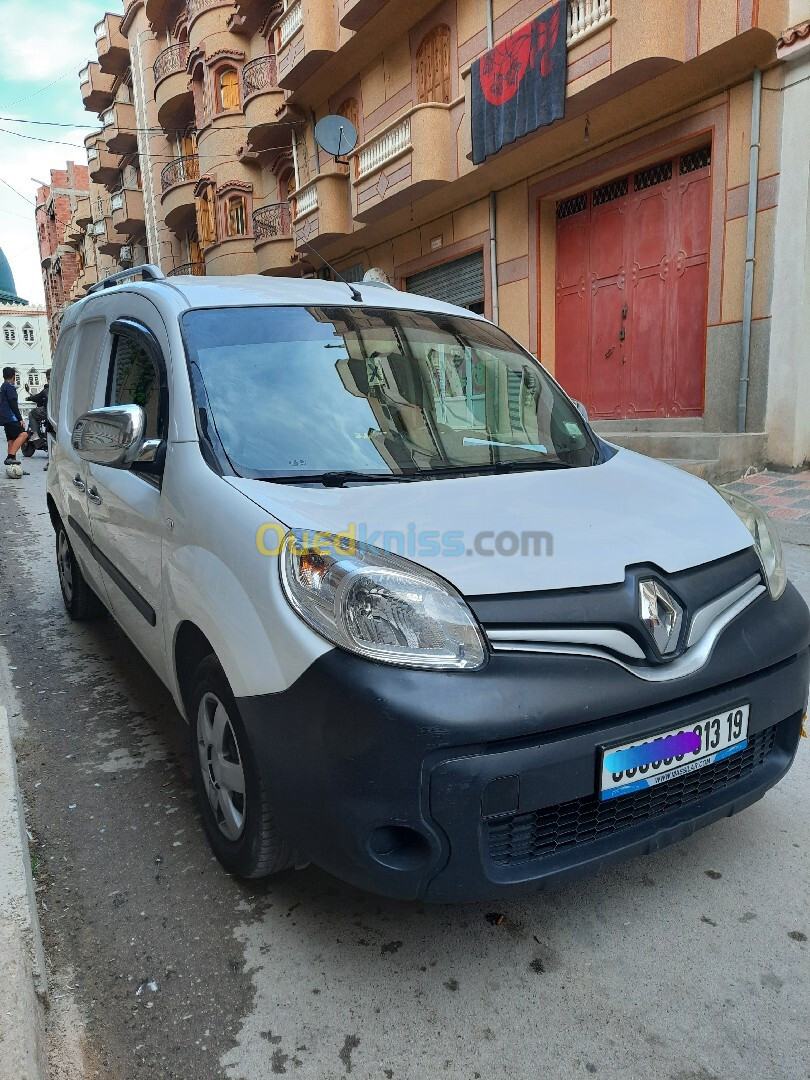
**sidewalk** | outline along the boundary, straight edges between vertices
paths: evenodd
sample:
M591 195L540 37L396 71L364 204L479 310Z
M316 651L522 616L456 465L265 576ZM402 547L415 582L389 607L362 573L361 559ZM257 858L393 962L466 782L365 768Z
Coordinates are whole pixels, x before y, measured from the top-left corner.
M7 709L0 705L0 1079L5 1080L43 1080L45 1073L44 997L46 990L46 971L30 866L30 859Z
M784 474L767 470L747 477L726 486L760 505L776 523L783 541L810 546L810 470L795 474Z

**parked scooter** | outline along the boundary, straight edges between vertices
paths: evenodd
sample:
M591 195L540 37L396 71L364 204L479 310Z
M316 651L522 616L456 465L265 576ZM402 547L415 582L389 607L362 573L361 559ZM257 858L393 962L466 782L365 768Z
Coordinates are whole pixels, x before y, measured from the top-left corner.
M48 452L46 422L46 412L44 408L37 407L30 411L28 422L28 438L22 447L23 456L30 459L38 449Z

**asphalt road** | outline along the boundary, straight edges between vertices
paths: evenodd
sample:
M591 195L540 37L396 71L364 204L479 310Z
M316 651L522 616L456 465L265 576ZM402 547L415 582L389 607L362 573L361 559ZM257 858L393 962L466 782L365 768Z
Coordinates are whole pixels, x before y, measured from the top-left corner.
M502 921L491 919L493 905L435 907L391 902L360 893L309 867L251 887L227 876L208 853L192 798L185 727L165 690L109 619L72 625L62 609L44 503L43 457L38 454L23 481L0 480L0 583L3 611L0 665L16 727L44 936L52 972L53 1077L62 1080L102 1077L118 1080L264 1080L283 1073L306 1080L423 1080L439 1076L454 1080L562 1080L593 1075L602 1080L801 1080L808 1076L808 742L787 778L757 805L661 853L629 863L581 884L499 906ZM810 546L788 551L794 578L810 599Z

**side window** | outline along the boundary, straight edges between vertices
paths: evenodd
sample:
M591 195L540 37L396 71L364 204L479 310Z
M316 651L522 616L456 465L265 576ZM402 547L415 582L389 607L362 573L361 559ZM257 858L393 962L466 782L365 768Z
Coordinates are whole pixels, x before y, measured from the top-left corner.
M74 352L71 374L68 384L66 422L71 431L78 417L95 406L95 391L97 386L101 352L107 324L103 318L84 323L78 330L78 338Z
M111 356L111 365L106 404L110 406L121 405L138 405L144 409L147 418L145 438L160 438L160 376L156 365L149 351L136 337L125 334L114 335Z
M58 338L53 360L48 402L48 413L52 422L58 422L59 410L62 394L62 387L65 379L67 360L75 331L72 326L61 333Z

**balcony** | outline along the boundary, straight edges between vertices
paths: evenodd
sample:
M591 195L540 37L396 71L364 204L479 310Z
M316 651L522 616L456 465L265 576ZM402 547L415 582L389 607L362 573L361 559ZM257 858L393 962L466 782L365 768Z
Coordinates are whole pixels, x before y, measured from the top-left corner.
M144 9L146 17L153 31L157 34L163 36L177 18L177 0L145 0Z
M279 85L286 90L294 90L301 86L338 48L337 29L331 0L295 0L289 6L276 28Z
M454 177L455 136L450 123L450 106L438 103L425 103L417 106L390 124L381 132L361 144L351 156L350 167L354 177L352 201L354 218L363 222L373 221L396 209L413 201L451 181Z
M114 96L113 91L115 77L102 72L98 63L92 62L86 65L79 74L82 97L84 108L94 113L98 113L111 105Z
M96 46L101 70L105 73L117 76L123 75L130 66L130 58L128 42L120 30L123 16L111 13L107 13L101 21L95 25Z
M103 232L97 233L97 250L102 254L117 257L121 248L125 242L125 238L118 235L114 230L112 219L112 212L111 210L106 213L104 218L97 222L94 228L97 228L101 224Z
M181 121L190 119L193 114L193 99L189 87L189 79L186 69L189 53L188 44L178 43L170 46L159 54L153 68L158 121L164 130L179 129L185 126Z
M125 237L136 236L144 231L145 218L143 194L141 190L128 188L115 193L111 199L112 220L114 232Z
M295 245L298 249L305 241L317 247L352 232L351 207L348 179L344 172L331 172L318 175L294 194L292 201L292 209Z
M206 276L206 268L204 262L189 262L178 266L168 272L166 277L187 276Z
M238 0L234 13L228 18L228 28L231 32L247 38L251 37L259 31L273 5L269 5L258 0ZM281 5L279 0L279 9Z
M291 145L290 126L277 122L276 113L284 104L284 92L278 85L276 56L268 55L252 60L243 67L242 78L243 107L248 131L248 142L251 150L259 152Z
M87 153L90 179L95 183L107 186L117 184L120 174L120 155L113 154L108 151L103 140L96 136L95 144L88 145Z
M254 249L259 273L267 275L282 275L289 274L294 254L290 205L286 201L261 207L253 212Z
M388 0L338 0L338 9L340 13L340 22L342 26L354 31L360 30L365 24L370 19L385 6Z
M161 201L165 221L168 228L180 235L195 221L196 213L194 192L199 176L199 160L197 154L176 159L164 167L161 174Z
M133 104L122 102L115 102L101 117L105 142L108 150L114 154L122 156L137 151L137 141L135 112Z
M75 222L82 230L86 230L88 225L92 224L92 214L89 194L78 198L74 214Z

